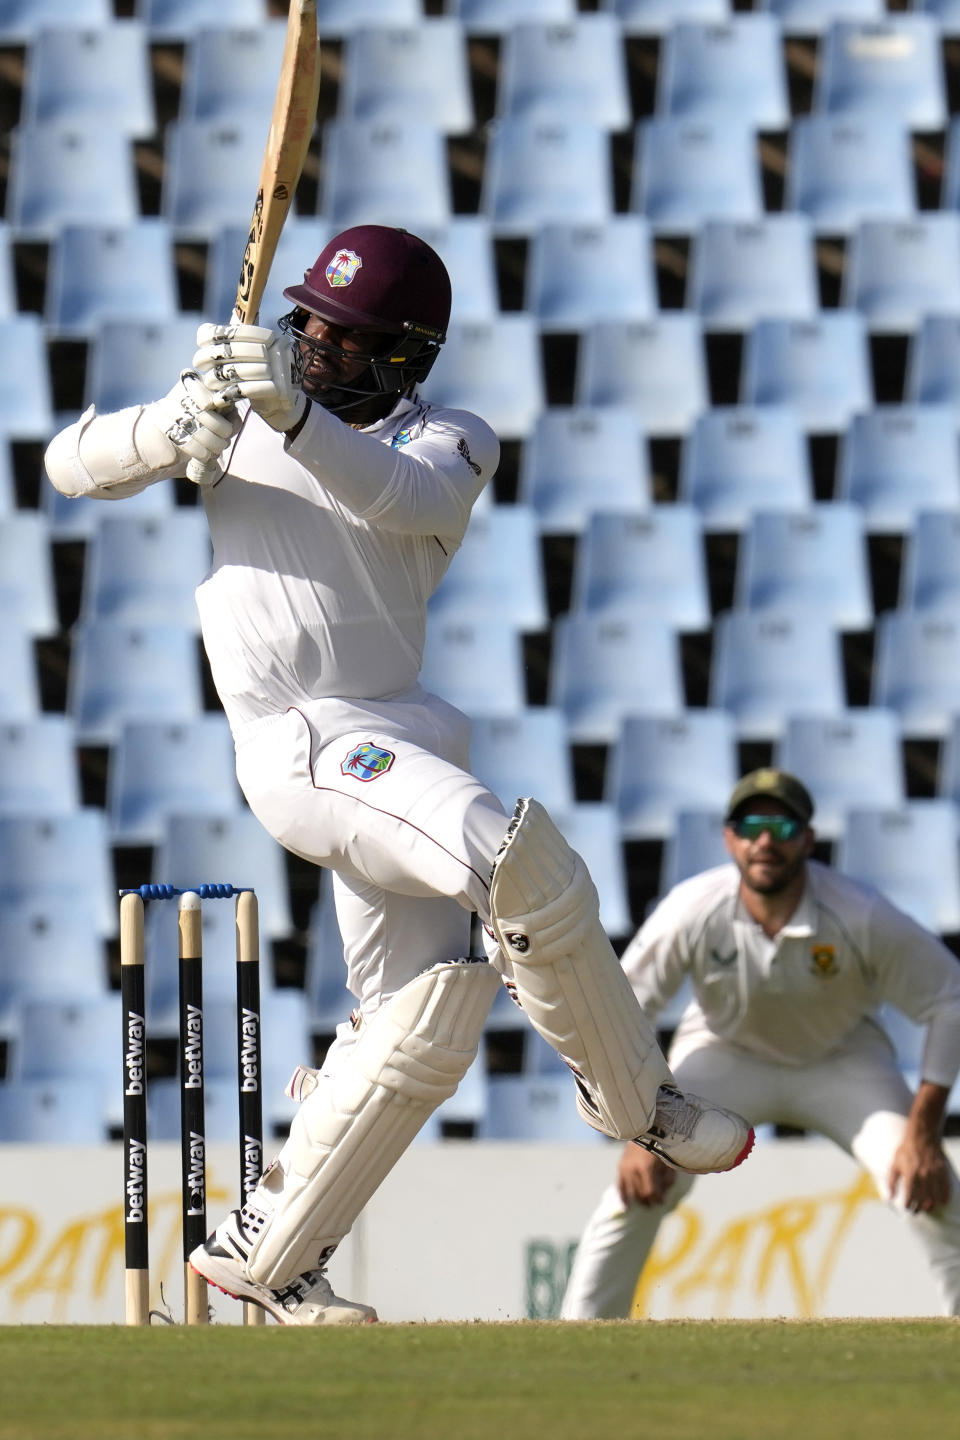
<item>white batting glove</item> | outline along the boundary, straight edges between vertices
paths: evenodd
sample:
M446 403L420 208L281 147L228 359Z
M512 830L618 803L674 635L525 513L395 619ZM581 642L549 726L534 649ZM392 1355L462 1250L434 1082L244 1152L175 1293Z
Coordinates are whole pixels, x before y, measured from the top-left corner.
M284 432L292 429L302 417L309 402L301 389L301 375L295 343L283 334L268 328L243 324L224 326L203 324L197 332L198 347L193 363L208 389L232 403L241 398L248 399L253 409L274 429Z
M195 371L183 370L177 383L164 398L144 407L136 422L135 438L137 451L154 467L169 466L181 459L185 465L192 459L205 466L213 466L240 427L240 419L233 410L225 409L221 398L210 392Z

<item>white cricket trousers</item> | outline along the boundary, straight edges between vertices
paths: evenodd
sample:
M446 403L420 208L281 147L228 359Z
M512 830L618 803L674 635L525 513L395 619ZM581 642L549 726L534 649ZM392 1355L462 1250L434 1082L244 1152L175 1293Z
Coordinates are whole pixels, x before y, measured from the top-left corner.
M667 1058L679 1087L744 1115L754 1124L777 1123L812 1131L835 1141L870 1173L881 1196L886 1200L889 1169L903 1134L912 1097L897 1068L891 1043L875 1024L864 1019L842 1051L816 1064L793 1066L764 1061L705 1032L678 1037ZM605 1190L582 1235L561 1309L564 1319L623 1318L629 1315L636 1285L662 1220L688 1193L695 1178L679 1172L662 1206L622 1205L615 1183ZM948 1206L936 1216L901 1212L926 1252L945 1315L960 1315L960 1183L952 1171L952 1194Z

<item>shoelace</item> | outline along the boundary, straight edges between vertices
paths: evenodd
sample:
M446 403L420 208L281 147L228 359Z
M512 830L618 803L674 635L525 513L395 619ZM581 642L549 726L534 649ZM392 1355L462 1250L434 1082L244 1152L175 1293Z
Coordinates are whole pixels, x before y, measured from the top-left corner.
M689 1139L700 1117L699 1110L685 1096L662 1086L658 1096L653 1129L663 1134L672 1133Z

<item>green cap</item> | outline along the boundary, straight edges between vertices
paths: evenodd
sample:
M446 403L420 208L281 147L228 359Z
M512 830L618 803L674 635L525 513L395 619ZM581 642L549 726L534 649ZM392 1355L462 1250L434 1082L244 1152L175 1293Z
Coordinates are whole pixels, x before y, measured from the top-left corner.
M814 803L806 787L794 776L786 772L771 768L761 768L749 773L740 780L730 796L727 808L727 820L731 819L746 803L759 798L777 800L806 825L814 813Z

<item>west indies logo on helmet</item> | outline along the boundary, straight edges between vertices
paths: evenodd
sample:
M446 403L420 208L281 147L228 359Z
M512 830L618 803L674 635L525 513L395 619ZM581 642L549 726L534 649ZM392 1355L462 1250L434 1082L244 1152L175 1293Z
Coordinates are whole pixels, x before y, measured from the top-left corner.
M440 257L424 240L402 229L378 225L359 225L333 236L304 277L303 283L283 290L295 309L278 321L281 329L299 343L304 365L303 388L313 401L349 419L351 410L363 406L368 419L371 407L382 416L426 378L445 339L451 304L450 278ZM334 336L307 333L307 327L320 330L311 320L313 316L339 331ZM351 369L350 379L337 380L336 370Z

